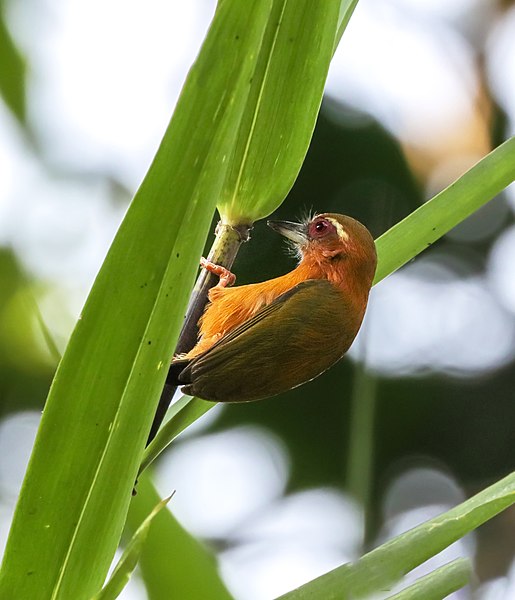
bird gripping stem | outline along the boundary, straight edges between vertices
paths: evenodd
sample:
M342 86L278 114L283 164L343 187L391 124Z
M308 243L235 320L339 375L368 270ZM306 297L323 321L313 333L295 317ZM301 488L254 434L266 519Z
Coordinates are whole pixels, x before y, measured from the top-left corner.
M179 338L174 354L186 353L194 347L197 341L198 329L198 322L203 313L208 300L209 290L219 282L217 276L203 268L198 277L192 292ZM232 266L242 243L250 239L251 224L230 225L221 221L217 225L215 231L215 238L208 256L207 260L228 269ZM154 438L165 416L177 388L176 386L165 383L147 441L147 446Z

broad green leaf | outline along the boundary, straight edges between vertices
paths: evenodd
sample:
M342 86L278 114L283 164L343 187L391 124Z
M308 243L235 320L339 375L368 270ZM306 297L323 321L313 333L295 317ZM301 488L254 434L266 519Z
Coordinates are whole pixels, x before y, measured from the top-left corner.
M96 280L53 382L13 521L0 574L0 598L63 599L88 599L100 589L120 538L145 440L174 348L196 268L223 182L237 127L247 101L249 85L271 6L265 1L249 4L226 0L219 7L200 54L190 72L172 120L156 156L124 220Z
M493 198L515 180L515 137L512 137L491 152L449 186L378 238L376 242L378 254L378 267L375 278L375 284L392 273L421 252Z
M140 560L140 568L150 600L186 599L191 600L230 600L231 596L221 581L214 558L208 550L179 524L169 510L164 510L157 516L146 540ZM138 493L133 499L128 517L128 528L134 531L159 499L158 495L147 476L143 476L138 486Z
M201 52L188 77L171 122L154 161L125 218L101 270L60 365L49 396L13 522L0 574L0 595L49 599L88 598L100 588L119 540L142 450L175 344L192 281L217 200L229 185L238 164L245 134L251 140L244 144L246 156L252 155L255 167L268 164L258 153L269 153L269 143L281 134L269 125L258 136L255 124L264 127L258 112L268 103L268 81L280 82L284 89L299 89L298 70L293 70L292 56L313 76L319 69L325 79L327 50L334 42L338 4L332 0L321 9L318 3L265 0L249 4L234 0L225 0L218 5L213 22ZM314 35L312 47L303 31L288 42L297 46L286 63L275 51L280 34L269 34L277 27L278 5L283 31L294 37L295 26L308 24ZM295 145L305 140L305 134L291 137L286 153L276 156L277 162L288 161L290 152L298 154ZM305 98L306 114L313 118L314 97L308 92ZM239 202L249 204L250 188L238 187Z
M282 596L280 600L303 600L319 598L326 600L340 600L364 598L373 593L388 589L401 579L404 575L503 510L515 503L515 472L447 512L420 525L396 537L365 555L357 563L344 565Z
M270 214L281 204L297 177L312 136L322 98L324 86L334 46L341 0L325 0L319 3L308 0L274 0L263 43L270 51L260 55L251 84L249 103L254 106L242 119L233 158L218 206L222 219L229 224L251 223Z
M149 532L150 527L154 519L167 504L172 496L158 502L138 527L123 552L109 580L99 593L95 594L92 600L113 600L117 598L128 582L138 562Z
M389 596L387 600L441 600L450 594L460 589L469 583L472 574L470 560L462 558L453 561L420 578L413 584L396 594Z

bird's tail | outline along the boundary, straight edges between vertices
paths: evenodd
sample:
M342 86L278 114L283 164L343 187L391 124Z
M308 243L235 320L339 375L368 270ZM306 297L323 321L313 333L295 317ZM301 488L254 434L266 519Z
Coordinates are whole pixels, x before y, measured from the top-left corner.
M181 373L187 365L189 361L185 359L174 359L169 368L166 380L158 405L147 441L147 446L153 440L163 421L169 406L178 387L184 383L189 383L178 380Z
M171 385L178 387L185 382L182 380L180 380L180 375L190 361L187 359L175 358L170 365L166 380L166 384Z

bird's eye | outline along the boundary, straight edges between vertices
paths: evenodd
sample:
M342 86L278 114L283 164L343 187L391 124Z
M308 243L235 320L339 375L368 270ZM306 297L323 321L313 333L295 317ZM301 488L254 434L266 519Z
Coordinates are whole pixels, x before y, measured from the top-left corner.
M318 238L324 236L334 230L334 226L328 221L324 219L321 219L316 221L312 222L309 228L309 233L312 238Z

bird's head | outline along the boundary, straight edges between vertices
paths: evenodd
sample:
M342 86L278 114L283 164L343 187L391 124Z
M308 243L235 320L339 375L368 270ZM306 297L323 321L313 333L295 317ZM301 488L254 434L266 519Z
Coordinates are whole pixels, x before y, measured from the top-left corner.
M302 261L316 262L323 268L335 268L338 264L362 273L372 280L377 262L376 250L373 238L367 228L356 220L348 216L334 213L324 213L310 218L300 223L285 221L267 221L270 227L290 240Z

